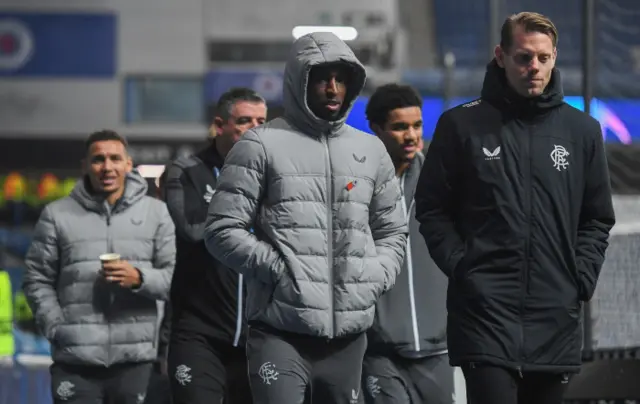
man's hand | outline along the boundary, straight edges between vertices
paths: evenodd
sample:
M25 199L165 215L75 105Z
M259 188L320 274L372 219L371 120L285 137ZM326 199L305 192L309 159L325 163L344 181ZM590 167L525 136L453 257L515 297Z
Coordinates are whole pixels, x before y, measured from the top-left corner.
M140 287L142 281L140 272L128 262L123 260L120 260L103 263L103 269L104 275L107 281L118 284L124 288L134 289Z

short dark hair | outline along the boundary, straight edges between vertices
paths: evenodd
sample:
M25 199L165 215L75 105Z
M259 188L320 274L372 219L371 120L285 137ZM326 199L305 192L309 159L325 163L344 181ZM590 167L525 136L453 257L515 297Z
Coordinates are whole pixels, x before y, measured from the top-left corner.
M366 117L370 124L376 124L382 127L386 123L390 112L398 108L417 107L422 107L423 101L417 90L410 86L400 84L392 83L379 86L370 98L366 108Z
M534 12L521 12L521 13L510 15L504 22L501 29L501 35L500 46L507 54L513 43L513 32L516 26L522 26L527 33L536 32L544 34L550 37L554 48L557 46L559 36L558 31L551 19L541 14Z
M126 139L115 131L107 129L96 131L89 135L85 142L85 153L88 153L91 146L95 143L101 141L117 141L121 143L125 146L125 150L128 146L128 143Z
M231 115L231 111L234 105L239 102L262 103L266 104L265 99L255 91L249 88L243 87L235 87L222 94L215 107L215 111L212 118L219 117L226 121Z

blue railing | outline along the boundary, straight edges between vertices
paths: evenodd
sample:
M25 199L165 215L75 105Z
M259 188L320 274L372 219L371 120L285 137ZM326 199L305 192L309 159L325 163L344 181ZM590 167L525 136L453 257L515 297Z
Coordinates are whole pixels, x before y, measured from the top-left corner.
M50 377L49 368L51 361L50 357L43 355L32 355L20 354L13 357L0 357L0 404L52 404L52 399L50 385Z

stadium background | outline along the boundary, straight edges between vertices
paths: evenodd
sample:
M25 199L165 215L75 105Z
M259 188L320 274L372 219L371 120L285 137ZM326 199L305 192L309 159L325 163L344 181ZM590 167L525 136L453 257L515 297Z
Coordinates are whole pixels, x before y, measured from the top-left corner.
M368 93L378 85L397 80L414 85L424 96L425 141L427 145L440 112L476 97L503 19L514 11L537 11L552 17L560 32L558 64L562 73L567 102L583 109L583 72L588 64L592 97L590 113L601 122L606 142L618 221L596 296L590 308L588 325L595 352L586 359L602 360L605 356L635 358L640 342L639 268L640 256L640 69L640 3L636 0L353 0L264 0L256 3L251 0L35 0L1 0L0 9L0 265L10 276L10 294L0 285L0 325L8 323L14 344L11 354L0 359L0 404L47 403L47 343L36 335L19 288L23 266L22 258L30 241L30 232L43 204L67 194L79 176L79 161L87 134L99 128L114 128L128 137L136 165L161 165L176 156L194 151L203 143L211 107L221 93L233 86L250 86L268 98L271 118L281 113L282 69L296 26L334 26L356 28L358 36L349 42L368 69L369 79L366 93L357 102L348 123L368 132L364 112ZM592 39L592 63L585 63L585 37ZM593 7L590 21L585 16L585 7Z

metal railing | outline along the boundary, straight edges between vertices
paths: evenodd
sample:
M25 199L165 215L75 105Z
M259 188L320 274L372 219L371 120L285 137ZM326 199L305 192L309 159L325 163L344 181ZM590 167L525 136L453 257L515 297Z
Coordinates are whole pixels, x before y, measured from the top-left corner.
M53 400L51 394L49 368L52 362L50 357L45 355L39 355L20 354L13 356L0 357L0 404L52 404Z

